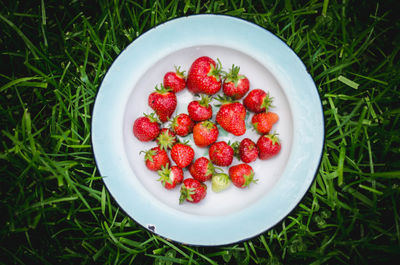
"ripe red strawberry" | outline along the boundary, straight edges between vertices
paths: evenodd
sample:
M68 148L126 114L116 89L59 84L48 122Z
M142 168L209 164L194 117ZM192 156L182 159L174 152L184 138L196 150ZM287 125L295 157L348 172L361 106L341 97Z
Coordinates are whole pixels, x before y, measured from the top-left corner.
M256 113L264 112L268 111L269 107L270 107L272 102L272 98L265 91L261 89L255 89L250 91L243 101L244 106L249 110Z
M171 130L167 128L162 128L160 133L156 139L157 144L161 149L168 150L172 148L172 147L176 142L177 141L175 133Z
M234 154L234 152L233 148L224 141L218 141L220 142L216 142L210 146L209 151L209 156L212 163L219 166L228 166L232 163Z
M279 120L279 116L276 113L272 112L263 112L255 114L254 115L251 121L256 131L261 134L268 134L272 128L273 125Z
M218 92L221 88L221 64L218 60L218 65L211 57L203 56L196 59L192 64L189 70L187 80L187 84L188 90L194 93L201 93L205 94L212 95Z
M179 202L181 204L185 201L193 203L197 203L201 201L201 200L205 198L207 191L207 186L199 181L192 178L188 178L183 181L183 185L181 186Z
M159 135L160 131L160 127L157 121L157 119L154 115L154 113L152 113L152 114L143 116L136 119L133 126L133 132L136 138L141 141L146 142L153 140Z
M248 138L245 138L240 142L239 147L239 154L240 160L246 163L250 163L254 161L258 158L258 149L256 145L252 140Z
M223 85L223 90L224 94L236 100L241 98L249 91L250 85L249 81L247 77L239 74L240 68L240 67L233 65L229 72L225 75L225 77Z
M257 180L254 179L254 171L250 165L244 163L243 164L239 164L231 167L229 169L229 175L233 184L237 187L242 188L244 188L250 185L251 182L256 183Z
M145 163L148 169L153 170L151 171L156 171L160 170L164 165L164 167L168 164L170 164L170 160L168 156L166 151L157 146L158 147L154 147L149 150L145 152Z
M281 145L279 140L276 134L270 134L266 135L263 135L259 138L257 142L257 146L259 150L259 157L261 160L265 160L270 158L276 155L280 152L281 148Z
M191 164L195 154L193 148L186 144L182 143L176 143L172 148L170 154L172 159L176 164L178 166L181 168L184 168Z
M168 166L162 167L160 171L159 169L157 172L160 177L158 180L161 181L162 185L167 189L172 189L176 187L176 185L182 183L184 176L183 170L179 167L178 166L174 166L170 167L167 165Z
M182 113L176 116L172 119L171 128L177 135L181 136L185 136L191 133L193 129L194 125L194 123L193 121L188 114L184 113Z
M196 145L200 147L205 147L213 143L217 140L219 133L217 126L212 122L210 121L203 121L196 124L193 129L193 138Z
M210 160L205 157L200 157L196 159L194 163L190 166L189 171L193 178L201 182L204 182L211 179L215 171L215 169L213 165Z
M211 118L213 113L212 108L210 104L211 98L207 96L203 95L202 95L200 100L195 100L191 101L188 105L188 113L192 120L195 121L200 121L207 120Z
M181 91L186 87L186 83L184 71L181 71L180 68L175 66L175 72L168 72L164 75L163 82L164 87L171 89L174 93L180 92Z
M226 99L220 98L219 101L221 101L222 105L218 111L216 115L216 121L222 128L231 133L237 136L243 135L246 131L245 121L246 113L246 109L241 103L237 102L230 102Z
M172 92L161 84L159 89L157 86L155 87L156 91L150 94L148 98L148 103L151 108L155 111L159 118L161 122L165 122L171 117L175 110L177 105L177 99L175 93Z

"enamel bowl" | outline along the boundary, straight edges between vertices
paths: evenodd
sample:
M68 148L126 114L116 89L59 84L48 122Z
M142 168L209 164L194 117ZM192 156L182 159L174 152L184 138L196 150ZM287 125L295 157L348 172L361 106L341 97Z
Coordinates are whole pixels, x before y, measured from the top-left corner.
M322 106L315 84L300 59L285 43L265 29L241 19L219 15L197 15L171 20L144 33L128 46L116 59L107 73L98 92L93 112L92 129L92 141L96 163L107 188L120 207L139 224L155 234L180 243L203 246L225 245L248 239L266 231L282 220L296 207L308 190L318 170L324 142L324 127ZM239 189L232 185L226 190L219 193L213 192L208 181L207 197L198 204L184 203L179 205L179 187L173 190L166 190L158 180L158 174L150 171L145 167L143 151L156 146L155 142L144 143L137 140L132 133L133 121L144 114L153 112L147 103L148 96L162 81L164 74L178 66L187 72L192 62L200 56L208 56L221 61L224 70L228 71L232 64L240 66L240 72L250 79L250 89L261 88L273 96L273 110L280 118L273 128L280 138L282 149L276 157L268 160L258 160L250 164L254 169L257 182L244 189ZM253 114L249 112L246 118L247 132L243 136L235 137L221 129L218 140L235 142L249 136L255 143L259 136L251 128L250 120ZM178 105L175 114L187 112L187 104L196 97L186 90L177 93ZM208 149L196 147L190 134L183 139L192 143L197 157L208 156ZM184 169L185 178L190 177L189 171ZM240 163L235 157L232 165ZM222 168L227 174L229 168Z

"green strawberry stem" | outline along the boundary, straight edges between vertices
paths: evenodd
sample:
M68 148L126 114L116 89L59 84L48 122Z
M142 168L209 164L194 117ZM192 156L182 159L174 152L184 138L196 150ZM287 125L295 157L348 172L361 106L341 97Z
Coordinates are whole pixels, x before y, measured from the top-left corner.
M221 77L222 70L222 66L221 62L217 57L217 62L215 66L212 64L210 64L210 68L211 66L209 73L208 72L207 76L211 76L215 77L217 81L220 81Z
M182 71L180 70L180 66L174 66L176 74L181 77L185 79L186 79L185 71L184 70Z
M224 79L225 77L225 82L233 82L235 86L236 87L237 87L239 80L245 78L245 76L243 75L239 75L240 67L233 64L232 67L228 73L225 73Z
M161 166L161 169L157 171L157 172L160 177L158 180L158 181L162 181L161 182L164 187L166 183L171 184L172 184L172 181L170 177L171 169L169 167L169 163L167 163L166 166Z
M201 97L200 101L199 99L199 104L202 106L207 107L212 100L213 98L204 94L202 94Z
M195 189L193 188L188 188L184 185L183 184L180 191L179 204L182 204L185 200L192 201L193 201L192 195L195 194Z
M155 86L155 90L159 93L161 94L165 94L173 90L170 88L163 87L165 86L161 83L161 84Z

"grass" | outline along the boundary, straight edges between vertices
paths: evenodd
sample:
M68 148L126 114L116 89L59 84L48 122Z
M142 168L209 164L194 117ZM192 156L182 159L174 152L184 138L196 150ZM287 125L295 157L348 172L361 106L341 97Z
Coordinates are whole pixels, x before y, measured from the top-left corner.
M0 197L1 203L0 264L225 264L381 264L400 258L400 165L399 161L400 145L400 55L400 22L397 18L398 8L396 1L305 0L267 1L195 1L130 0L94 1L89 5L79 1L1 1L0 24L1 33L0 112L1 136L0 159ZM90 129L91 113L97 90L109 66L125 47L144 32L161 23L177 17L200 13L216 13L240 17L262 26L278 36L298 54L314 79L323 103L326 132L324 152L319 171L309 191L295 210L272 229L248 241L221 247L192 247L171 242L149 233L124 214L106 190L95 164L91 147Z

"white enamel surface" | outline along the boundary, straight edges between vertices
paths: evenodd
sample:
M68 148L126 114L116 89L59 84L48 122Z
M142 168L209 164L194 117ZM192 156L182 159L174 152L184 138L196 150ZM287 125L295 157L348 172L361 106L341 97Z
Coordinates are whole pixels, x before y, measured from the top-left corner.
M150 225L154 226L157 234L179 242L198 245L217 245L233 243L256 235L270 228L285 217L298 203L307 191L318 168L322 150L324 133L321 104L315 86L301 61L284 43L267 31L251 23L230 17L213 15L199 15L172 20L144 34L134 42L117 58L104 79L97 96L93 115L92 138L96 161L107 188L126 213L146 228ZM264 161L259 160L250 164L254 168L258 182L247 189L239 189L232 185L222 193L214 193L211 189L211 183L207 183L208 191L206 198L198 204L178 204L179 190L165 190L157 180L157 174L146 169L143 155L138 152L155 147L155 142L141 143L132 135L132 126L135 119L143 114L152 112L147 103L147 97L162 80L164 73L173 70L176 65L187 71L194 60L203 55L220 59L225 71L234 64L241 67L241 72L249 78L251 87L264 89L274 98L272 111L279 114L280 120L272 129L278 133L282 143L282 150L277 157ZM187 112L186 106L194 97L187 90L177 93L178 105L176 113ZM244 136L238 137L222 132L218 140L233 141L248 137L256 141L259 136L249 128ZM207 148L195 148L196 157L207 156ZM247 38L238 40L239 32L245 32ZM189 171L185 170L185 177L190 177ZM247 116L248 125L253 113ZM196 226L197 230L193 231L192 226ZM216 24L222 27L210 27ZM187 140L193 141L190 135ZM233 164L240 163L235 159Z

